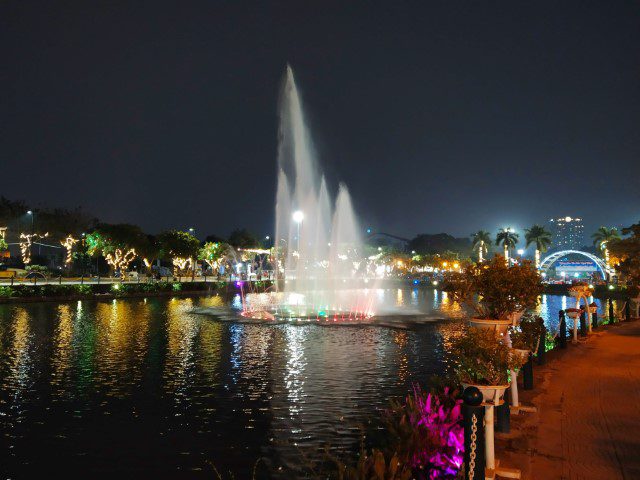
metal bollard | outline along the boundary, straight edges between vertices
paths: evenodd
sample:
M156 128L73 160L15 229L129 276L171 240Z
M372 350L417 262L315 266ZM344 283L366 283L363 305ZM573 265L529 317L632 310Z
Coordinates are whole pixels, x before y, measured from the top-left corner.
M505 392L504 401L501 405L494 407L496 414L496 418L495 431L503 433L510 433L510 410L509 399L511 396L508 388Z
M584 308L580 314L580 336L587 336L587 335L586 314Z
M559 336L560 348L565 349L567 345L567 329L564 310L559 310L559 322L560 320L559 329Z
M625 315L625 321L629 321L631 320L630 305L630 299L627 299L625 305L624 309Z
M610 324L614 323L615 319L614 315L614 311L612 298L609 298L608 301L609 320L609 324Z
M546 327L542 326L542 331L541 336L538 347L537 354L537 361L538 365L546 365L546 344L545 346L546 338L546 334L547 332Z
M465 479L476 479L480 480L485 478L485 467L486 461L484 439L484 407L482 403L483 398L481 393L477 387L470 386L465 389L463 393L463 398L464 402L462 408L464 432L464 451Z

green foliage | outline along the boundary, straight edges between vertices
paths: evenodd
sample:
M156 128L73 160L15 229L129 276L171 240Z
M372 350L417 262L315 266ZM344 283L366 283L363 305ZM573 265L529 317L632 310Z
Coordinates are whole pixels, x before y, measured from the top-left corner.
M620 236L616 228L609 228L602 226L590 237L593 239L593 244L597 246L599 249L603 250L609 242L615 240L619 240Z
M497 234L495 244L497 245L501 245L506 248L509 249L515 248L519 239L519 235L509 229L501 229Z
M236 229L230 234L228 239L228 243L235 248L261 248L261 243L257 236L245 229Z
M471 235L472 239L472 247L474 251L478 251L482 250L482 255L485 256L488 252L489 247L492 242L490 233L488 231L481 230Z
M470 256L472 249L472 245L469 238L457 238L445 233L438 234L419 234L408 242L408 251L415 251L419 254L424 255L429 255L442 254L445 252L453 252L464 257Z
M542 318L531 315L526 315L521 320L517 327L511 327L510 336L513 348L534 351L536 348L543 332L544 328L544 322Z
M172 290L176 292L181 291L182 289L182 285L180 282L176 282L172 284Z
M6 297L4 298L12 297L16 296L15 289L10 286L0 286L0 297Z
M44 275L48 275L49 274L49 270L46 266L36 265L26 265L25 270L29 273L40 273Z
M127 224L109 224L101 223L96 226L95 230L86 236L85 240L87 247L87 253L92 256L101 255L112 253L117 249L121 249L125 250L132 249L144 248L147 236L138 226Z
M159 235L157 240L160 248L160 258L167 258L180 257L183 258L194 258L197 256L200 244L198 239L188 232L173 230L163 232Z
M5 251L8 249L8 245L5 239L0 237L0 252Z
M217 265L221 258L225 255L228 248L228 244L217 242L207 242L199 251L198 255L198 259L206 261L213 269Z
M472 308L478 318L501 319L509 319L510 314L535 307L539 297L543 291L541 279L536 268L528 261L508 267L503 256L496 255L491 261L481 264L467 266L461 274L452 274L444 288L453 295L456 300L461 302Z
M611 257L611 261L616 264L616 268L624 278L636 286L640 285L640 222L622 230L622 233L629 236L623 239L612 239L607 244ZM634 291L629 293L633 298L638 294Z
M81 295L88 295L94 292L91 285L75 285L74 287L77 293Z
M543 226L539 225L534 225L530 228L525 230L526 247L534 243L537 250L543 253L547 251L551 243L551 233L544 228Z
M502 340L501 335L488 328L476 328L470 327L467 331L452 340L451 349L455 364L454 368L460 382L481 385L505 385L509 383L509 371L522 366L522 360L519 356L511 354L511 350Z

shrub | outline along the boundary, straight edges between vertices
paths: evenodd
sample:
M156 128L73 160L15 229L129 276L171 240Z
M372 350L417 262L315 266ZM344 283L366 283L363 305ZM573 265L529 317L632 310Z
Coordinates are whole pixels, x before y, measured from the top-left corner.
M182 284L179 282L174 282L172 286L173 291L177 292L182 290Z
M510 336L513 348L535 351L543 332L544 328L544 320L540 317L536 317L531 315L527 315L521 319L519 326L515 327L511 327Z
M451 350L454 358L456 374L461 382L479 385L505 385L509 383L509 371L522 367L523 361L519 356L511 354L511 349L502 341L502 337L491 329L477 328L470 327L467 332L453 339Z
M75 289L76 293L83 295L88 295L94 292L91 285L75 285L73 286Z
M463 463L464 438L461 409L462 400L457 398L456 391L447 387L439 393L433 391L429 393L422 390L416 384L412 393L407 396L404 403L393 402L386 416L386 423L389 434L398 443L393 447L401 463L405 463L413 469L414 478L443 479L455 478Z
M0 297L4 297L6 298L16 296L16 294L15 289L10 286L0 286Z
M530 261L525 261L521 264L508 267L503 257L497 254L490 262L470 265L465 268L464 272L451 275L444 288L453 295L455 299L465 304L473 310L478 318L491 319L508 319L511 314L527 309L535 307L539 297L544 290L537 270Z

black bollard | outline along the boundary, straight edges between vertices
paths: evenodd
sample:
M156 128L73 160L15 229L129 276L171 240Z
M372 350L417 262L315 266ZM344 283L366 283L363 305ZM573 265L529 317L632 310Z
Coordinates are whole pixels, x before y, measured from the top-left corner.
M625 315L625 321L629 321L631 320L630 303L630 299L627 299L625 305L624 309Z
M484 406L482 406L483 397L480 391L477 387L470 386L465 389L463 393L463 398L464 402L462 407L464 432L464 452L465 478L470 479L485 479L485 466L486 460L485 456L484 433Z
M560 310L559 313L559 336L560 348L565 349L567 345L567 329L564 310Z
M615 322L613 303L612 298L610 298L609 297L608 302L609 322L607 323L611 324Z
M598 320L597 307L594 312L592 314L592 327L593 329L597 329L598 327Z
M586 316L585 311L584 309L580 309L582 310L580 314L580 336L587 336Z
M508 388L505 392L504 399L503 403L501 405L494 407L496 421L495 426L495 431L502 433L510 433L510 406L509 404L510 392Z
M540 339L537 352L537 361L538 365L546 365L546 335L547 331L543 324Z
M528 360L522 367L523 375L523 390L532 390L534 387L533 366L532 355L533 354L529 353Z

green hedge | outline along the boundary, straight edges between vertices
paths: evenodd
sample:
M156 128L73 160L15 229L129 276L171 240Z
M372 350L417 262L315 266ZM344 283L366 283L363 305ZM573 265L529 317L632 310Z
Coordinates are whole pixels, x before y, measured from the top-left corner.
M229 288L235 288L234 284L220 281L214 282L172 282L160 281L151 283L113 283L74 285L55 284L47 285L26 285L0 286L0 298L54 297L66 297L89 296L100 294L109 294L117 296L125 296L133 294L168 292L176 292L223 291ZM262 289L268 286L268 282L256 282L256 288Z

